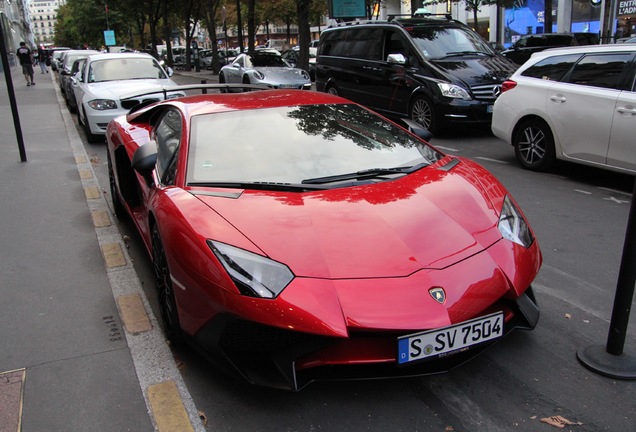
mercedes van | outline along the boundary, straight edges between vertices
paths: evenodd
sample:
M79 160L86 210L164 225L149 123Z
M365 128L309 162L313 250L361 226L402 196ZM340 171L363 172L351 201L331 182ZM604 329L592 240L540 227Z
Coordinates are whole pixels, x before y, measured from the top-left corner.
M468 125L490 127L493 104L501 90L501 83L516 70L516 65L493 50L485 40L466 25L447 16L427 15L418 17L398 18L386 21L361 21L342 23L324 30L321 34L316 65L316 90L339 95L359 103L390 117L410 117L433 133L443 128Z

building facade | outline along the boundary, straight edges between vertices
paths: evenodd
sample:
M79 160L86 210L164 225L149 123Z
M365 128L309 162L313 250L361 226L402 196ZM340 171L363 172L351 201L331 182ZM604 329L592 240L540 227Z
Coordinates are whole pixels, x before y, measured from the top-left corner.
M55 28L57 20L57 12L59 7L66 2L63 0L30 0L28 9L31 19L31 28L36 45L47 45L53 43L55 35Z

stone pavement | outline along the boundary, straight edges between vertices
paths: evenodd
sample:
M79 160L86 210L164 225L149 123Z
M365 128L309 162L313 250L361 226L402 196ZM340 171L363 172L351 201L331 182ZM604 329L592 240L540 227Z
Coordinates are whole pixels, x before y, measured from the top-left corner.
M42 74L36 67L35 86L28 87L19 67L12 67L11 71L25 146L27 161L21 163L4 70L0 72L0 267L0 431L84 431L203 430L195 408L141 288L104 195L102 186L98 184L78 133L56 85L54 73Z

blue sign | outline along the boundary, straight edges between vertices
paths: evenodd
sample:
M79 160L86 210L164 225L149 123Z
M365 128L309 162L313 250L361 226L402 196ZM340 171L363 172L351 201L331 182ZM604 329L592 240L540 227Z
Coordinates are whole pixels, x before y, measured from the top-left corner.
M105 46L112 46L116 45L115 33L114 30L105 30L104 33Z
M334 19L343 18L347 18L366 17L366 0L330 0L331 10L330 18Z

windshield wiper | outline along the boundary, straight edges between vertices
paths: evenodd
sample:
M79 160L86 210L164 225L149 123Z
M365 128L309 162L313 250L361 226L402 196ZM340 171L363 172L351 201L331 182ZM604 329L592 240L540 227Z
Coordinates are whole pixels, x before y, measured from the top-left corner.
M484 52L478 51L459 51L457 52L450 52L445 55L445 58L450 57L454 57L468 55L490 56L490 54Z
M296 191L300 190L304 191L311 190L323 190L323 187L300 184L287 183L265 182L191 182L186 185L192 187L214 187L223 188L246 189L265 190L288 191Z
M374 168L361 170L356 172L329 176L306 179L301 182L303 185L308 184L324 184L355 179L360 180L394 174L408 174L429 165L428 163L420 163L412 166L388 168Z

